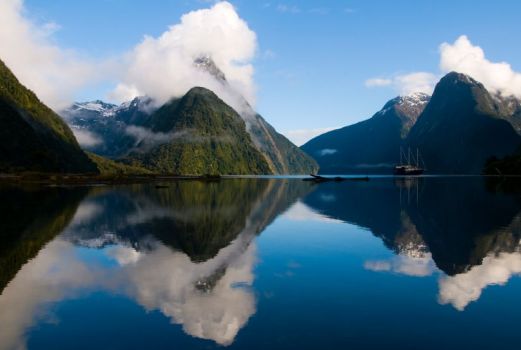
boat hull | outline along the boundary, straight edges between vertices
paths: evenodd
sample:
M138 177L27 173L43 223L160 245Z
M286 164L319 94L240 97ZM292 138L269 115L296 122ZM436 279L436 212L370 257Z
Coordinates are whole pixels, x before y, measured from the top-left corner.
M424 172L424 170L420 168L397 167L396 167L394 170L394 174L396 175L409 176L422 175Z

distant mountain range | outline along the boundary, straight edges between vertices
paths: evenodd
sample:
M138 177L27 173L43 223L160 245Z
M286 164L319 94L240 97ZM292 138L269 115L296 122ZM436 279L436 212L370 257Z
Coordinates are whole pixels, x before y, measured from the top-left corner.
M515 152L521 144L521 103L513 97L506 98L492 94L480 83L466 75L453 72L443 77L437 85L431 98L422 94L400 97L389 101L384 108L368 120L318 136L302 146L303 150L314 157L318 161L322 173L390 173L393 166L399 162L399 147L410 147L421 152L428 172L432 173L463 174L481 174L488 159L505 157Z
M302 149L315 158L319 163L321 172L335 174L364 172L368 173L389 172L399 159L400 147L405 145L408 134L430 99L428 95L419 93L409 96L395 98L386 103L382 109L369 119L362 122L323 134L311 140L301 147Z
M99 155L121 160L127 163L142 166L154 172L177 174L302 174L318 171L318 166L314 160L278 132L258 114L256 113L241 95L235 96L243 107L240 114L208 89L198 87L192 89L180 98L174 98L159 108L155 108L152 100L146 97L141 97L118 106L99 101L76 103L61 113L83 143L84 148ZM225 76L209 57L203 56L194 61L195 66L207 72L232 93Z
M22 85L4 63L0 62L0 173L32 172L109 174L148 173L180 175L267 174L304 174L318 172L319 165L321 173L390 173L400 158L400 148L419 149L428 173L451 174L521 174L521 103L518 99L490 93L483 85L466 75L453 72L443 77L435 87L432 97L421 93L398 97L386 103L383 108L368 120L320 135L299 148L278 132L261 116L255 112L242 95L233 89L210 57L202 56L194 60L194 65L209 74L236 103L236 110L207 88L193 87L185 95L158 106L150 97L139 97L118 106L100 101L76 103L61 113L66 122L39 100L35 94Z

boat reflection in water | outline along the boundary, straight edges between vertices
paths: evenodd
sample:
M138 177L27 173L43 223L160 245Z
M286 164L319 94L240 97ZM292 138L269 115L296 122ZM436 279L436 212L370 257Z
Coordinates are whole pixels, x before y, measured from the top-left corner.
M521 197L516 189L501 192L501 185L481 178L452 178L447 186L447 178L396 178L393 186L387 181L364 183L355 183L343 187L326 184L305 199L306 204L323 215L368 229L396 254L392 258L383 260L366 260L364 268L377 272L387 272L422 277L438 273L440 277L438 281L439 290L438 299L441 304L450 304L458 310L462 310L471 302L478 300L483 290L489 285L505 285L513 275L521 273Z
M0 187L0 224L0 348L11 349L30 348L93 347L94 340L112 348L158 347L207 348L226 346L241 348L276 348L348 345L378 348L385 342L397 347L425 337L418 318L447 317L445 332L452 336L432 338L432 348L467 339L451 332L451 322L474 326L476 342L489 346L480 322L491 317L491 309L475 311L467 318L464 311L472 304L479 306L484 290L491 285L506 285L512 277L521 273L521 193L507 183L490 183L481 178L419 178L374 178L369 181L356 181L315 183L293 179L228 179L212 182L188 181L169 182L162 186L144 185L84 188ZM510 304L496 313L496 320L513 318L518 306ZM492 334L512 333L508 323L486 328ZM388 326L396 312L401 312L404 330ZM371 337L366 332L380 326L382 337ZM415 296L415 305L402 286ZM421 279L425 284L410 284ZM513 312L504 318L507 309Z

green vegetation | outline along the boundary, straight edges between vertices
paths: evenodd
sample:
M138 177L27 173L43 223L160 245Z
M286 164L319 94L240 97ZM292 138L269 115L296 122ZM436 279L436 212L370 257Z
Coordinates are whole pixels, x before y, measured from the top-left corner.
M250 136L247 132L245 122L235 111L221 100L211 91L203 88L193 88L182 98L166 104L153 114L144 126L155 133L170 134L170 142L152 146L147 152L134 152L124 160L129 164L137 164L157 173L187 175L268 174L273 173L264 157L255 147Z
M50 241L54 238L68 225L74 214L80 201L86 194L87 190L83 188L61 188L23 187L11 186L7 187L1 186L0 191L1 198L0 205L0 210L3 214L3 219L0 225L0 293L23 265L31 259Z
M62 119L40 101L33 92L23 86L1 60L0 62L0 126L0 172L9 173L32 171L42 172L83 173L97 173L96 166L80 148L72 132Z
M318 165L315 160L308 155L302 150L296 146L284 136L280 134L268 123L259 115L257 114L249 127L250 127L250 132L258 147L265 157L273 173L280 174L306 174L318 172Z
M124 164L122 163L105 158L89 152L87 152L88 157L95 163L99 172L101 176L110 175L137 175L152 174L152 172L148 170L138 166Z

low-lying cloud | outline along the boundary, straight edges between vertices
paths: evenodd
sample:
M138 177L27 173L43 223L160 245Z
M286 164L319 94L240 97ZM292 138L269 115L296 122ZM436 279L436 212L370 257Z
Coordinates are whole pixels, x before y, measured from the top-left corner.
M149 129L142 127L132 125L125 127L125 133L135 138L135 145L139 147L142 150L146 150L154 147L155 146L167 143L171 141L191 143L198 143L205 142L210 140L215 142L226 143L231 143L232 141L231 137L227 135L209 135L207 136L198 134L197 130L185 129L180 131L164 133L160 132L155 132Z
M332 155L338 152L336 149L323 149L319 151L319 155L322 156Z
M72 127L74 128L71 128L79 144L83 147L90 148L88 147L93 147L99 145L103 142L97 135L92 132L85 130Z

